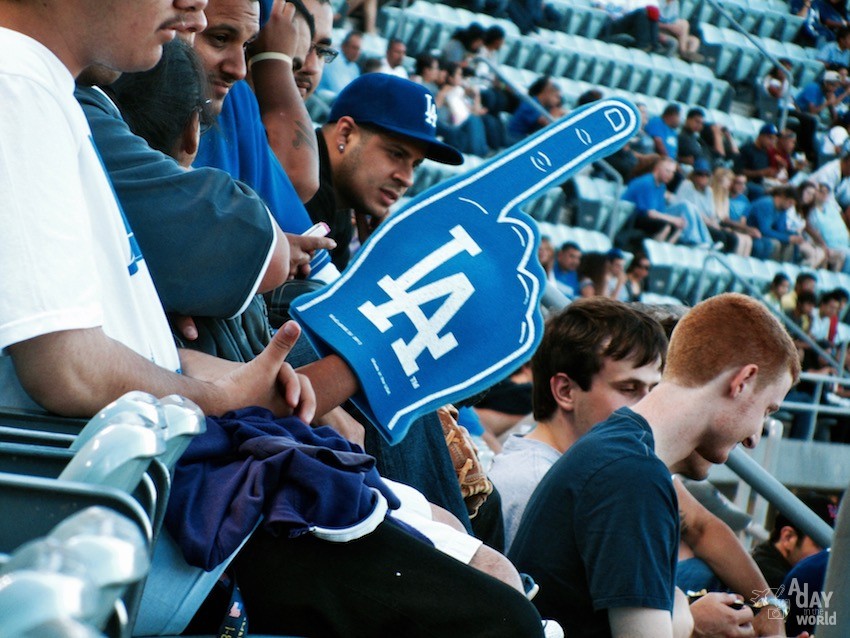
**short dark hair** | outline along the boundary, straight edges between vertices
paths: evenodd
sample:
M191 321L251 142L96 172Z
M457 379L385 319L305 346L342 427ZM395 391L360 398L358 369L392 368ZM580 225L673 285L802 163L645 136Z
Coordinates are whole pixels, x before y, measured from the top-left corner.
M506 34L505 30L500 26L494 24L487 28L483 36L484 45L491 44L505 38Z
M581 251L581 249L577 243L573 241L564 241L559 248L559 252L569 250L577 250Z
M578 299L547 321L542 340L531 362L533 381L533 415L536 420L549 420L558 408L550 390L550 378L559 373L564 373L583 390L588 391L595 376L602 368L605 358L620 360L630 359L639 367L664 358L667 345L667 339L660 325L646 314L620 302L601 297Z
M542 93L551 80L551 76L547 75L543 75L536 80L529 86L528 91L528 95L531 97L536 97Z
M581 106L602 99L603 94L600 90L596 89L589 89L581 94L577 99L576 104L577 106Z
M705 118L705 112L700 108L692 108L687 111L686 118L687 119L697 116Z
M846 302L850 300L850 294L845 288L839 287L833 290L833 295L841 302Z
M133 133L145 139L152 148L171 156L195 112L199 113L201 126L212 124L213 118L209 105L207 79L199 58L191 46L177 38L164 45L162 57L155 67L147 71L135 73L125 73L110 87L125 121Z
M797 189L795 187L788 185L779 185L770 190L770 195L774 197L783 197L791 199L797 201L798 197Z
M808 291L803 291L798 294L797 299L797 305L801 305L805 303L816 305L817 299L815 293Z
M306 7L301 0L286 0L294 5L296 13L302 16L309 26L311 42L315 37L315 23L313 15Z
M837 513L838 507L833 501L831 497L820 494L816 492L811 491L798 495L803 504L814 512L819 518L832 527L834 526ZM799 528L786 516L781 512L777 511L770 537L770 543L776 543L779 539L782 528L787 526L793 528L797 533L799 537L798 542L798 546L801 544L805 536Z
M798 284L803 282L807 280L812 280L810 281L816 282L817 280L816 276L810 272L802 272L797 275L795 282Z
M431 54L423 53L416 57L415 68L415 74L421 76L425 70L431 67L435 61L439 61L437 57Z
M779 285L784 281L790 282L790 278L784 273L779 272L774 276L772 281L771 286L775 287Z
M681 108L678 104L670 103L664 109L662 113L662 117L666 117L670 115L677 114L681 114Z

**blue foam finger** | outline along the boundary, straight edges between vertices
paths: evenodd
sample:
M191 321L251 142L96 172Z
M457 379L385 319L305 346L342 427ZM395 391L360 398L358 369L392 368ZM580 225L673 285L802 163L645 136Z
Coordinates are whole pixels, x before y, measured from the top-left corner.
M539 237L535 222L517 207L539 193L561 183L584 166L621 148L635 133L641 120L633 104L613 97L584 106L470 172L425 191L380 225L339 279L325 288L298 298L290 311L320 355L339 354L355 372L362 388L352 400L390 443L400 441L416 417L441 405L473 395L507 376L532 355L542 336L542 318L538 307L546 277L536 258Z

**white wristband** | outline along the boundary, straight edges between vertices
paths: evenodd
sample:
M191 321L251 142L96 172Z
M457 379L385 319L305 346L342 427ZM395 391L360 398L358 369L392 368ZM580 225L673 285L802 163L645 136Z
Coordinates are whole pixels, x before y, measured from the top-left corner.
M291 56L280 52L263 52L250 57L247 64L249 71L254 64L266 60L277 60L285 62L292 66L293 61Z

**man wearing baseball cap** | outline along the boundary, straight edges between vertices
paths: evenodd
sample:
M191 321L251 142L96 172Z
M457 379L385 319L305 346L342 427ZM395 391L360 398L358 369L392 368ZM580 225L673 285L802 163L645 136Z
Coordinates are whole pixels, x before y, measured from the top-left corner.
M463 156L454 148L438 140L436 136L437 112L431 93L420 84L383 73L361 75L338 94L326 124L317 130L320 160L320 185L318 193L306 205L313 220L326 222L331 228L330 236L337 242L337 248L332 252L333 262L342 270L351 256L348 247L353 234L350 214L353 209L362 242L412 184L414 170L426 158L443 163L457 165L463 163Z

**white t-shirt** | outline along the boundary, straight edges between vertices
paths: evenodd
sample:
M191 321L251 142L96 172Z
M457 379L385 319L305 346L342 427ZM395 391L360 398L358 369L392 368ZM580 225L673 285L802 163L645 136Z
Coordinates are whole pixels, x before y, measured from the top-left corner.
M91 138L87 121L73 95L74 81L66 67L42 44L15 31L0 29L0 207L0 406L37 408L18 383L7 346L56 331L102 327L107 335L169 370L179 370L179 362L170 331L146 265L122 213Z

